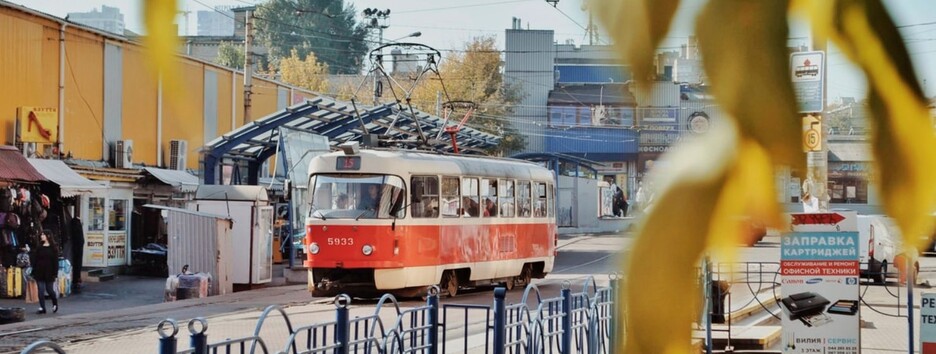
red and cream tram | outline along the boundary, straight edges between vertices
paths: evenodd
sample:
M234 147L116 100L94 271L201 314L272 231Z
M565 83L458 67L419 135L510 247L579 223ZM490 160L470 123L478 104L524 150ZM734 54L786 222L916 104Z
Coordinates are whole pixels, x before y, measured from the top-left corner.
M531 278L542 278L553 269L557 238L553 174L545 168L525 161L484 157L458 156L399 150L348 150L321 155L311 159L305 244L306 248L309 290L316 296L329 296L340 292L371 295L384 292L413 295L424 294L428 286L440 284L443 294L454 296L460 287L499 284L509 287L528 284Z

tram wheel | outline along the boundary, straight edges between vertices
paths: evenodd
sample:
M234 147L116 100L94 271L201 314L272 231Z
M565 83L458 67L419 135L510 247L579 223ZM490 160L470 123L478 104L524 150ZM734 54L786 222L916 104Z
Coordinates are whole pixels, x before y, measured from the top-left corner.
M520 275L517 276L515 282L524 286L526 286L530 284L532 280L532 266L529 264L525 264L522 269Z
M458 278L456 273L452 270L448 270L443 273L441 285L440 287L448 297L454 297L457 293L459 286Z

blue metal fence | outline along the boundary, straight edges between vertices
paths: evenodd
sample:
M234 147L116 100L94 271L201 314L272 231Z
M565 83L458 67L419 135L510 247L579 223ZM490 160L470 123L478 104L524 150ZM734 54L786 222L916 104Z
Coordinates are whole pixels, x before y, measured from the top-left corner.
M576 291L569 282L564 282L559 297L545 297L540 288L533 283L526 288L520 302L507 305L505 288L496 288L492 305L440 304L438 287L430 288L425 305L403 309L393 295L387 294L380 298L372 314L350 318L351 298L340 294L335 300L335 320L295 327L284 309L277 305L268 306L259 317L253 335L209 343L207 321L201 317L188 321L189 345L180 349L177 323L170 318L157 325L159 354L245 354L249 353L336 354L362 353L367 354L424 354L480 352L498 354L545 353L577 353L602 354L612 352L621 323L616 300L619 278L612 275L609 286L599 287L591 277ZM260 335L268 317L283 316L288 337L282 349L275 352ZM22 350L23 354L51 349L59 353L66 353L53 342L37 342Z

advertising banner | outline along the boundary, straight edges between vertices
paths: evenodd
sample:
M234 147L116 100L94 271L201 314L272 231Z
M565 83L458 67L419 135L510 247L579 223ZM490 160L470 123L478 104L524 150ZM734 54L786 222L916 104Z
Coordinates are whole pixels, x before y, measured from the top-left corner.
M834 213L792 214L793 232L782 235L781 248L781 272L782 278L781 299L783 335L781 344L783 353L856 354L860 352L859 303L859 238L856 221L857 215L853 212L838 212Z
M39 143L55 143L58 136L58 113L56 108L36 107L24 107L18 107L17 115L19 126L18 133L20 142Z
M85 247L83 255L84 256L83 265L93 267L101 267L105 266L104 235L100 233L88 233L85 237Z
M921 354L936 354L936 293L923 293L921 298L920 315L920 343L919 348Z

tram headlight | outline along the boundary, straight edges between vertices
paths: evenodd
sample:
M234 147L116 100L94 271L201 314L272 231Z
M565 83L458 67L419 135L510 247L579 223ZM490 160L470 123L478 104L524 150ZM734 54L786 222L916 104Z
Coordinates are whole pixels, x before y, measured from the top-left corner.
M317 243L313 242L308 247L309 253L314 254L318 254L320 250L320 249Z
M368 256L372 254L373 252L373 247L370 245L364 245L362 248L362 253L366 256Z

